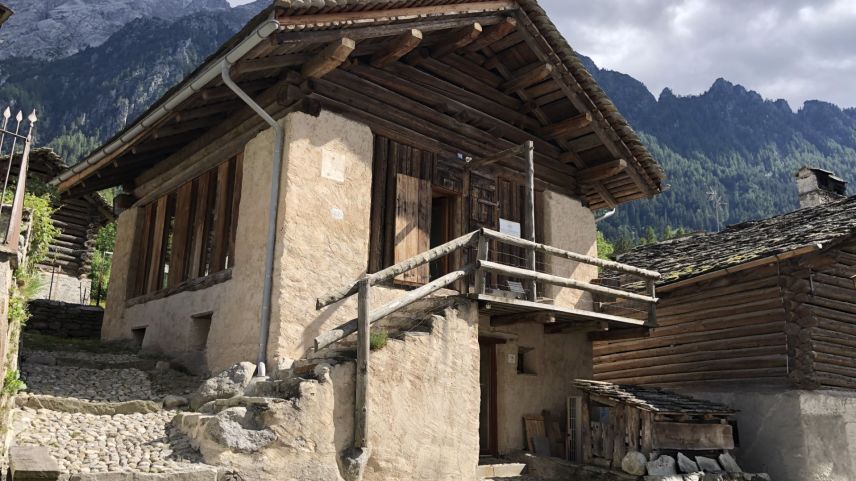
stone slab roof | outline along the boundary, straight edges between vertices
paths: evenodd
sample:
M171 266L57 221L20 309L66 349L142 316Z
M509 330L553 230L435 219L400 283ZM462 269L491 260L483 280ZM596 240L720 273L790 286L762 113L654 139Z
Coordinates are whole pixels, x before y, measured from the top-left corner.
M843 200L820 206L802 209L767 219L736 224L716 233L698 233L685 237L639 247L619 257L619 261L639 267L659 271L663 277L659 284L667 284L736 266L753 261L787 253L809 246L825 248L834 243L852 238L856 233L856 195Z
M702 400L662 389L629 385L619 385L606 382L587 380L575 380L574 384L579 389L590 394L599 396L630 405L639 409L662 414L672 414L703 415L707 414L727 416L738 412L722 404Z

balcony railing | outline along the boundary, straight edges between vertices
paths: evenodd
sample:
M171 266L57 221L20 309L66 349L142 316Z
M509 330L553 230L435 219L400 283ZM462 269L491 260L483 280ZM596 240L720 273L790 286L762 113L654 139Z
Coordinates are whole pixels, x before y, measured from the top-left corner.
M0 227L0 247L9 252L17 252L20 240L29 157L33 139L33 127L37 120L35 110L26 119L30 124L25 127L23 114L20 110L12 120L11 109L7 107L3 113L0 128L0 159L6 158L5 171L1 175L3 180L2 193L0 197ZM11 184L13 167L17 163L17 177L14 188ZM7 202L7 197L11 193L11 202ZM26 134L22 133L22 128L26 129Z

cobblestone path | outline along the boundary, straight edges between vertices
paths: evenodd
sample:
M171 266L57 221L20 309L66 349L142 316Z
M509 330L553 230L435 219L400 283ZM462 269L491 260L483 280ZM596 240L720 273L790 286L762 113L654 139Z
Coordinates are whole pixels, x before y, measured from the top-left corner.
M191 447L188 439L169 424L177 411L162 409L155 412L133 412L126 414L98 415L85 412L70 412L22 406L13 411L14 445L33 445L46 447L57 461L66 478L71 474L133 472L146 473L179 473L211 467L201 463L199 454ZM134 401L160 401L167 395L187 396L198 384L200 379L167 369L155 370L155 361L141 358L130 352L90 352L62 346L57 349L28 349L25 341L20 369L28 388L19 398L55 398L72 406L82 406L81 410L86 411L88 405Z

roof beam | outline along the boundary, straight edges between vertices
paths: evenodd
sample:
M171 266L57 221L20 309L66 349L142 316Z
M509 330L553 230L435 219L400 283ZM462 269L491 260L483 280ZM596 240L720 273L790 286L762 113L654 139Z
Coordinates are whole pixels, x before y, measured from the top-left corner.
M517 27L517 20L512 17L508 17L501 22L486 29L480 37L465 48L470 52L475 52L493 44L498 41L504 38L514 31Z
M500 326L525 323L551 324L556 322L556 317L554 312L548 311L534 311L530 312L524 312L501 315L497 315L491 316L490 321L491 326Z
M511 78L503 83L499 88L506 94L523 90L548 78L553 69L552 65L548 63L539 63L524 68L513 74Z
M626 169L627 165L626 161L623 159L616 160L605 163L584 169L579 171L577 175L578 181L583 184L590 184L604 180L614 176Z
M606 205L610 208L614 208L618 205L617 201L602 184L598 182L595 182L589 185L601 198Z
M370 63L373 67L379 68L383 68L397 61L417 47L423 41L423 35L421 31L417 29L413 29L402 34L390 41L379 51L371 58Z
M221 84L220 86L203 89L201 92L202 99L208 101L229 98L229 99L234 98L234 92L226 86ZM246 92L251 94L258 91L268 88L275 83L275 80L267 79L260 79L239 84L239 87Z
M154 131L153 138L158 139L164 138L196 130L209 128L219 122L222 118L203 118L195 120L166 124Z
M543 129L542 136L552 139L576 137L581 135L590 131L592 122L592 115L588 112L583 113L556 123Z
M281 55L245 60L238 63L235 67L235 75L239 75L247 73L270 70L274 70L303 64L309 60L310 56L306 54L286 54Z
M431 49L431 56L435 58L440 58L465 47L471 44L480 36L483 31L482 24L475 22L471 24L447 35Z
M356 47L356 42L347 37L331 43L304 64L301 72L304 77L314 79L320 78L337 68L344 63Z

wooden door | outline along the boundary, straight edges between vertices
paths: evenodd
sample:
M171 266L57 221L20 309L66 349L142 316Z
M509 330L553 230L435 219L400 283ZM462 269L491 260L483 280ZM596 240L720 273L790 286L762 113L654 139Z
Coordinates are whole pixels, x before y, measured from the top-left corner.
M396 174L396 211L394 242L394 263L396 264L430 250L431 221L432 187L430 182L402 174ZM395 283L410 285L421 285L430 282L430 266L426 264L400 275L395 279Z

